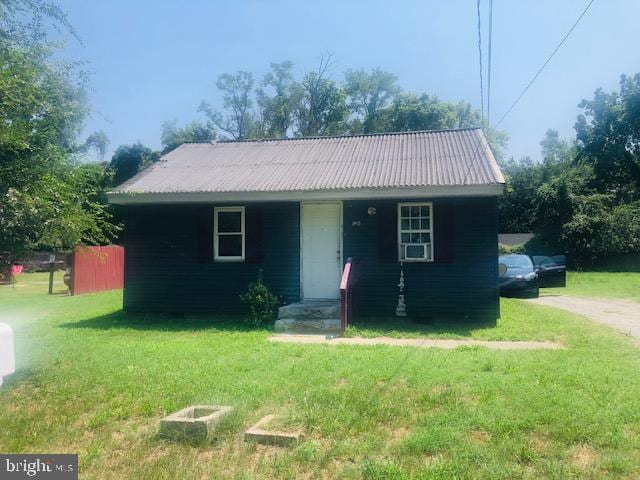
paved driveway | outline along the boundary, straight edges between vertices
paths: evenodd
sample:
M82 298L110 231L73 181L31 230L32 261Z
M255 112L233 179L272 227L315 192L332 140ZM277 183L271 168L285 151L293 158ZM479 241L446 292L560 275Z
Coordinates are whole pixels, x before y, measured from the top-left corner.
M600 299L587 298L562 295L550 295L546 296L543 294L540 298L529 300L536 303L563 309L585 316L596 322L610 326L625 334L635 337L636 343L640 345L640 303L626 300Z

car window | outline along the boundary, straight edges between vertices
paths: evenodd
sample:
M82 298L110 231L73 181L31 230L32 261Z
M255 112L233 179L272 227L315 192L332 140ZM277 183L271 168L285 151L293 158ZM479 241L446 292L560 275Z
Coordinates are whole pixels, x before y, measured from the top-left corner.
M536 267L545 267L564 266L566 260L564 255L556 255L551 257L547 256L533 256L533 262Z
M525 255L507 255L499 257L499 263L504 264L508 268L528 269L532 269L533 265L530 258Z
M539 267L551 266L555 265L551 257L545 256L533 256L533 264Z

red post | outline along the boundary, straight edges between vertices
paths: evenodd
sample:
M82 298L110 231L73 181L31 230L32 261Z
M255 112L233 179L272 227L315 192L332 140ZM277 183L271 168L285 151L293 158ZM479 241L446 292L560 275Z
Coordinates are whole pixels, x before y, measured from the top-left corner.
M348 325L349 310L351 309L350 298L352 259L348 258L343 271L340 286L341 312L341 331L344 332Z

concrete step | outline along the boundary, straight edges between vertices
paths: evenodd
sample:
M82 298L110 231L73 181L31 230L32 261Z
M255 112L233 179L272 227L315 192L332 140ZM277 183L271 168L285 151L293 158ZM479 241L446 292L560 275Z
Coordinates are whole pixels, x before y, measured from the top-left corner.
M278 315L278 319L318 320L327 319L333 319L340 318L340 303L332 301L324 301L310 302L303 302L290 304L279 308Z
M275 332L280 333L305 334L316 334L333 335L340 334L340 318L326 319L317 319L313 320L309 319L289 319L279 319L275 321L274 328Z

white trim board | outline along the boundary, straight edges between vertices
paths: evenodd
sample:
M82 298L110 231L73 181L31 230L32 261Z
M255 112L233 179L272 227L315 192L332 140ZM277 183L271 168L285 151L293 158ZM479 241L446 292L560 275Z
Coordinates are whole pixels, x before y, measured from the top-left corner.
M399 188L372 188L306 191L254 192L198 192L148 193L133 193L111 192L107 193L108 201L113 204L130 205L141 204L235 202L300 201L310 202L317 201L364 199L385 199L451 197L478 196L500 196L503 192L504 184L495 184L454 186L415 187Z
M214 207L214 262L245 262L245 206L226 206L224 207ZM242 252L240 256L219 256L219 239L222 234L222 236L229 235L241 235L241 250ZM241 214L241 228L240 232L233 232L227 233L218 231L218 212L233 212Z
M397 202L397 234L398 256L398 261L401 263L433 263L435 254L433 220L433 202ZM428 206L429 210L429 228L428 232L430 236L431 258L415 259L417 258L401 258L402 240L402 234L401 223L402 219L401 210L403 206Z

